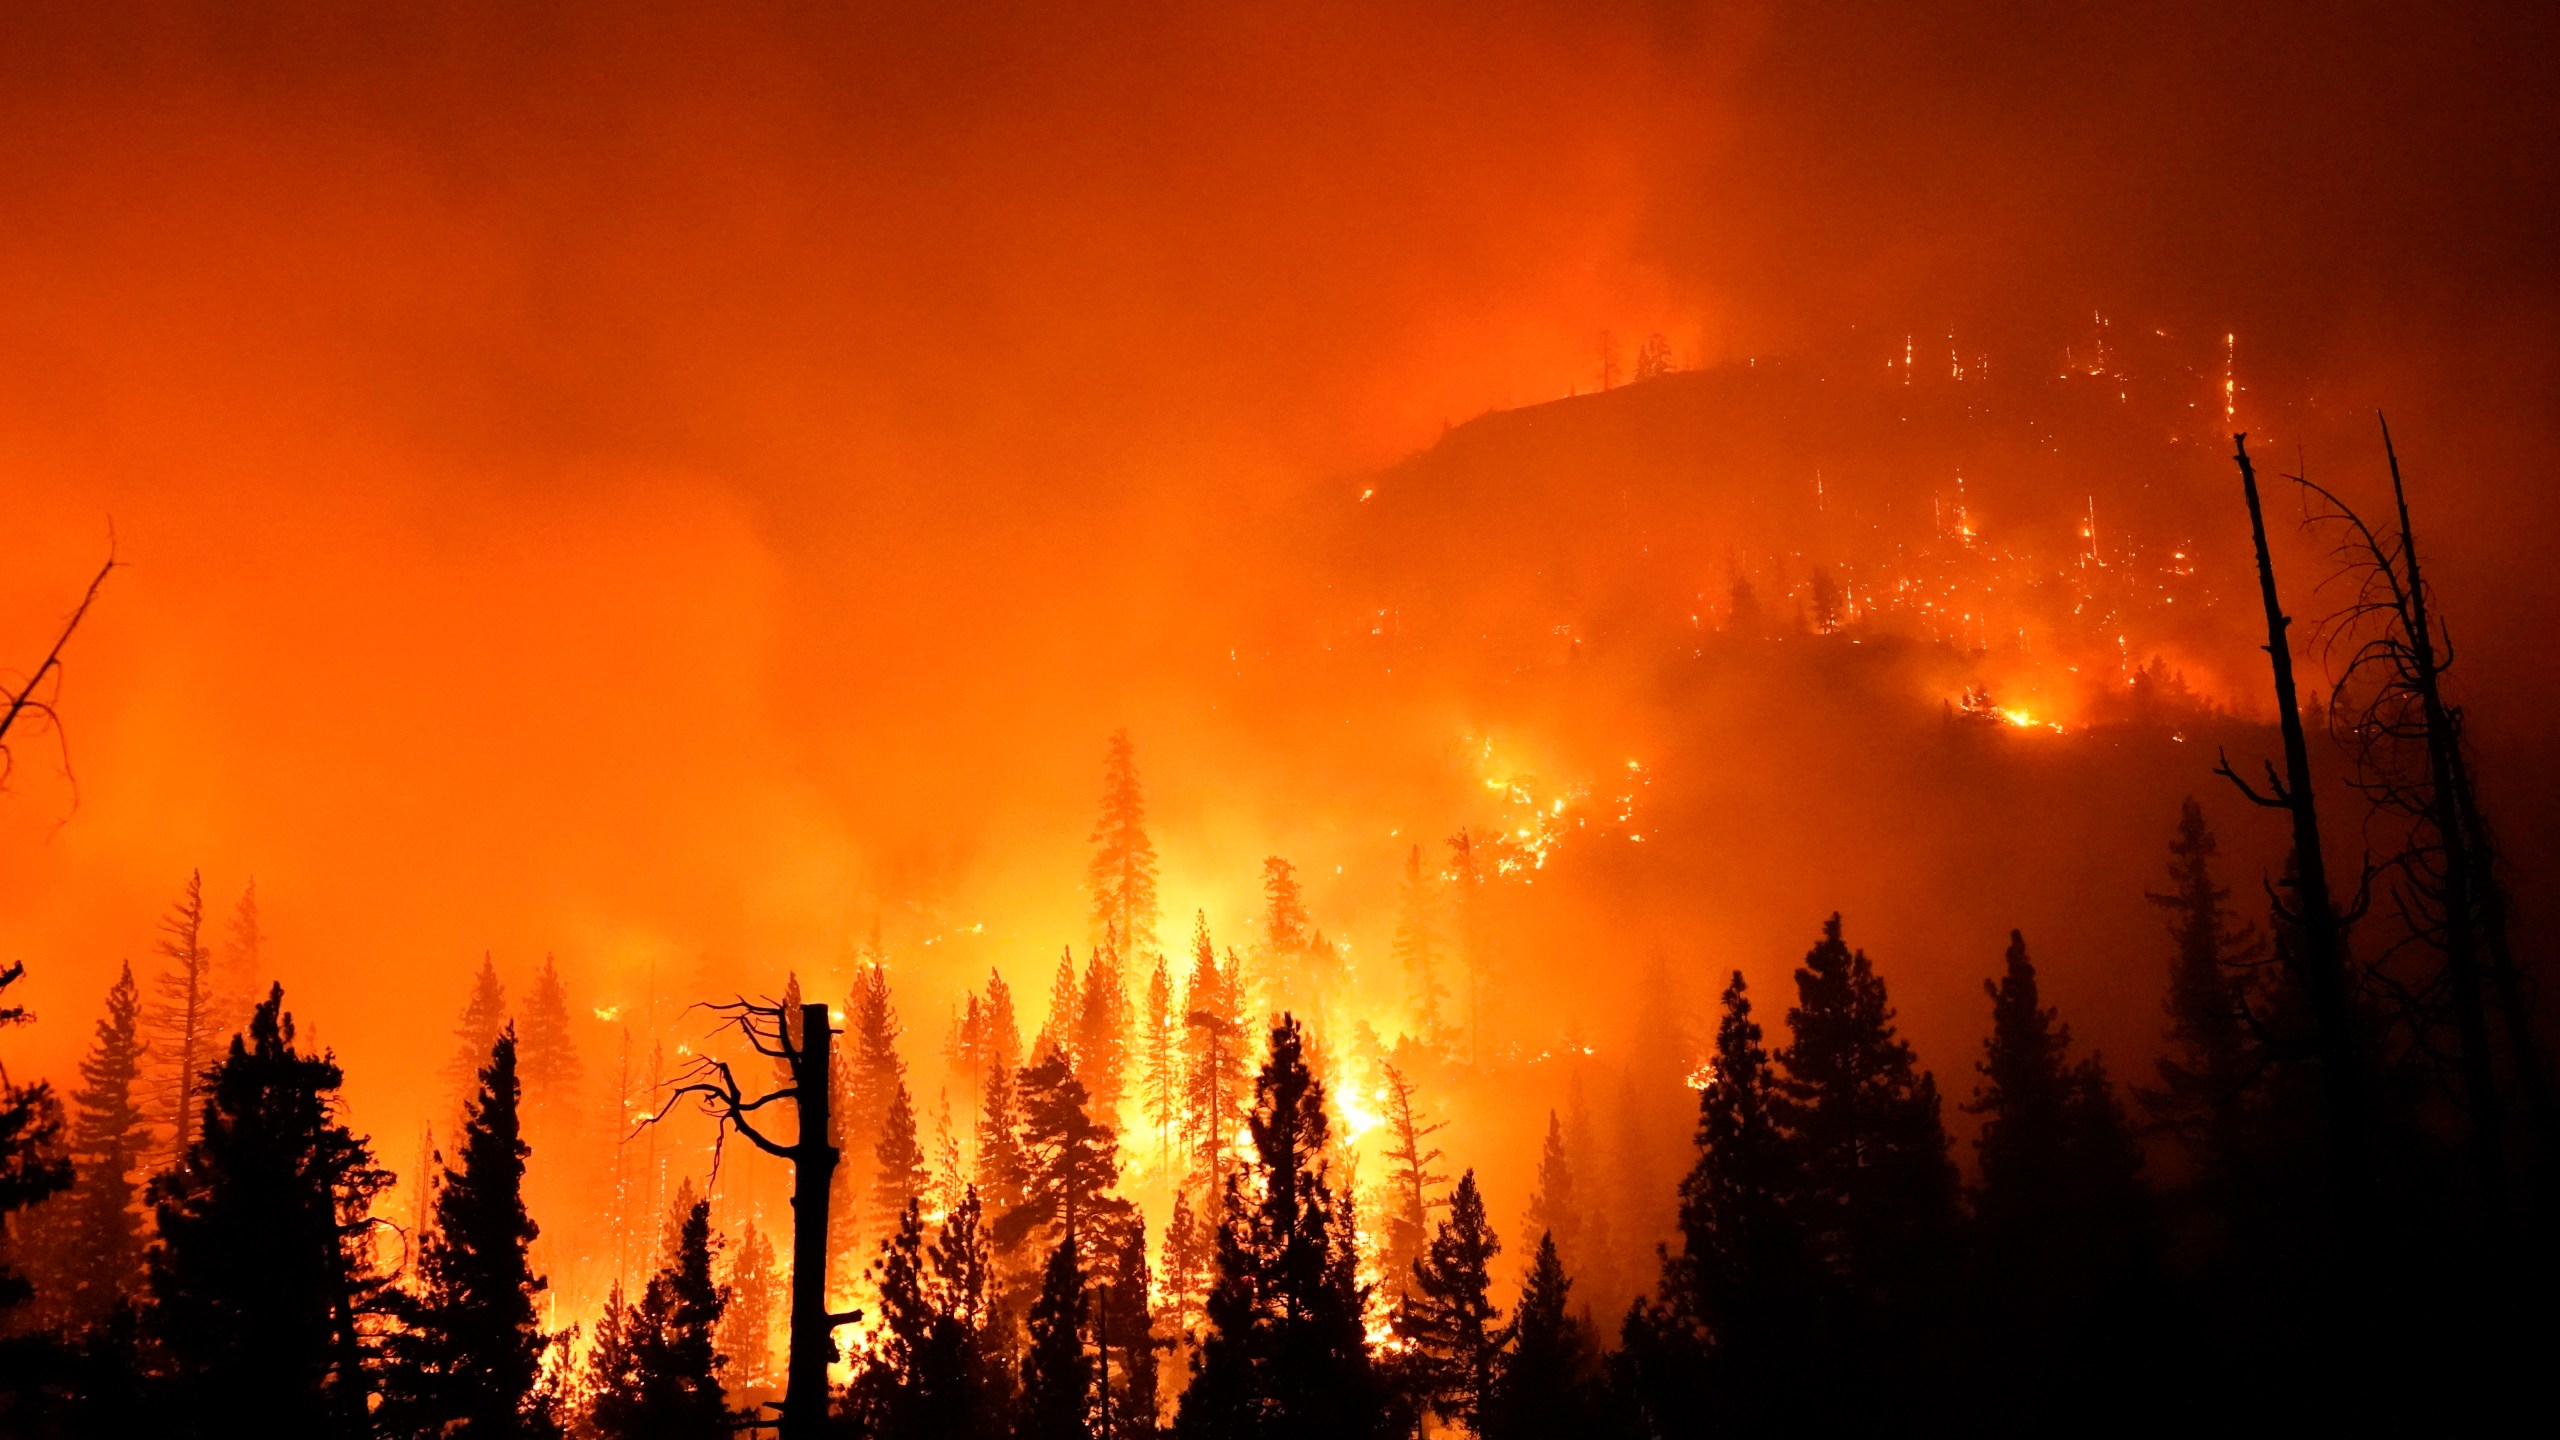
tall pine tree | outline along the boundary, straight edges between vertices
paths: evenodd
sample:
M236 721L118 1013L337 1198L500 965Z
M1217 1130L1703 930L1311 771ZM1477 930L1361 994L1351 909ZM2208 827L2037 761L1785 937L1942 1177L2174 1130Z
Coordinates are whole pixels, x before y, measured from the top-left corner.
M207 1070L222 1058L221 1000L213 953L204 936L205 919L200 872L192 872L179 900L161 923L162 937L157 948L169 964L155 980L156 1003L144 1014L145 1035L161 1069L157 1119L170 1129L170 1157L184 1157L194 1143Z
M1601 1407L1597 1344L1586 1322L1569 1309L1571 1282L1552 1234L1542 1236L1506 1336L1506 1344L1485 1399L1475 1432L1486 1440L1544 1440L1594 1428Z
M715 1341L728 1294L713 1280L708 1201L695 1201L680 1213L674 1250L649 1282L637 1306L609 1304L592 1363L594 1394L589 1419L602 1440L713 1440L733 1433L718 1375L722 1360Z
M73 1094L69 1147L75 1178L70 1193L61 1201L55 1265L62 1281L55 1311L60 1322L75 1328L99 1323L134 1293L140 1277L143 1247L138 1178L149 1146L149 1122L141 1107L143 1055L139 1030L140 996L129 963L109 990L90 1051L79 1063L81 1086Z
M1367 1346L1351 1210L1334 1199L1324 1160L1329 1134L1323 1088L1306 1061L1304 1035L1295 1017L1284 1015L1273 1030L1248 1121L1254 1147L1252 1183L1239 1176L1228 1182L1204 1337L1175 1427L1186 1440L1313 1435L1364 1437L1382 1434L1390 1422L1390 1399Z
M1419 843L1410 847L1406 861L1393 944L1393 956L1404 971L1418 1035L1426 1046L1439 1048L1446 1040L1448 991L1440 973L1441 957L1435 879L1425 870Z
M1420 1258L1413 1263L1411 1282L1396 1313L1395 1326L1405 1345L1401 1377L1414 1404L1453 1423L1476 1429L1494 1375L1501 1342L1498 1308L1491 1299L1490 1262L1501 1250L1471 1168L1462 1175L1449 1200L1449 1212Z
M1090 839L1096 848L1088 868L1088 887L1092 900L1092 941L1097 945L1110 936L1119 954L1138 961L1158 951L1157 859L1145 827L1145 807L1130 736L1124 728L1111 736L1099 816Z
M454 1031L457 1046L446 1066L446 1080L452 1100L450 1114L459 1114L477 1088L482 1067L508 1021L505 993L491 955L486 952Z
M2206 1199L2227 1199L2247 1167L2253 1106L2249 1086L2257 1065L2244 1014L2245 992L2239 978L2264 950L2254 929L2237 920L2226 903L2230 893L2216 882L2212 864L2219 846L2195 798L2184 800L2177 832L2169 847L2169 891L2147 897L2168 913L2172 952L2165 998L2169 1052L2156 1062L2160 1085L2139 1095L2154 1122L2176 1136L2188 1157L2191 1177Z
M1071 1229L1059 1237L1044 1268L1039 1294L1029 1313L1029 1341L1022 1363L1022 1389L1016 1437L1020 1440L1089 1440L1093 1430L1091 1413L1095 1376L1091 1357L1086 1352L1084 1334L1087 1311L1086 1280L1075 1232Z
M528 1147L521 1136L516 1036L511 1025L499 1035L464 1114L459 1164L445 1168L434 1191L434 1222L419 1242L418 1289L405 1330L393 1337L379 1421L389 1433L479 1437L558 1436L561 1427L537 1387L547 1338L539 1324L535 1301L548 1285L532 1268L529 1251L538 1230L524 1206L523 1185Z
M336 1094L344 1078L331 1057L301 1054L275 986L214 1073L188 1150L176 1167L152 1182L160 1238L148 1257L153 1338L163 1359L165 1432L172 1435L227 1434L239 1417L253 1417L273 1434L353 1437L370 1431L366 1317L381 1311L385 1282L373 1266L368 1210L392 1177L374 1164L368 1144L338 1121Z
M1560 1116L1551 1108L1527 1217L1526 1233L1538 1233L1553 1240L1560 1256L1578 1257L1582 1210Z

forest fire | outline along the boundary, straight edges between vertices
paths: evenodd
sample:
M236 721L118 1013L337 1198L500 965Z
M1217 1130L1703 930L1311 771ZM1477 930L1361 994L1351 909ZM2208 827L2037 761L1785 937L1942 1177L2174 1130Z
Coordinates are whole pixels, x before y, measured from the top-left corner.
M2210 1416L2475 1429L2543 1412L2560 1223L2549 880L2560 861L2560 566L2560 343L2558 18L2492 8L2132 6L2035 16L1939 4L1046 8L1001 2L748 10L248 3L0 14L0 465L13 564L0 569L0 1435L1058 1440L1678 1440L1691 1435L2196 1428Z

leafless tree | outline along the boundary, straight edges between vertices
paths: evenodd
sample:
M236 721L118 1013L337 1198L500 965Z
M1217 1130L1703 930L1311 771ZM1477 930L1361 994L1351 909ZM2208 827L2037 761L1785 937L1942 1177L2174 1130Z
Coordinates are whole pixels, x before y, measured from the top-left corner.
M802 1004L793 1010L775 1001L753 1002L741 999L702 1006L721 1018L717 1030L735 1029L756 1053L778 1063L787 1080L778 1088L751 1095L741 1085L729 1062L707 1053L697 1056L650 1119L661 1118L690 1096L724 1133L733 1129L761 1150L794 1166L792 1257L785 1398L778 1405L781 1440L816 1440L828 1427L828 1367L835 1357L834 1330L861 1319L860 1311L830 1312L826 1292L831 1181L841 1153L828 1137L833 1027L825 1004ZM787 1143L767 1133L763 1111L786 1102L794 1109L794 1134Z
M65 621L40 663L6 694L6 709L0 711L0 787L4 787L14 773L15 756L10 737L40 729L52 732L67 776L70 772L69 754L54 704L58 698L64 650L98 596L109 575L118 565L111 535L108 557L89 583L77 607Z

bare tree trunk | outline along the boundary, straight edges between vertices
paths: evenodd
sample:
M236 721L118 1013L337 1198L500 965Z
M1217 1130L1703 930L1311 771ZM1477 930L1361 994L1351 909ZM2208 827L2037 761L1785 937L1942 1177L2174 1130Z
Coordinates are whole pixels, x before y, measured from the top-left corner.
M832 1178L840 1153L828 1140L831 1091L832 1028L825 1004L803 1004L799 1027L801 1040L792 1067L797 1096L798 1134L790 1158L794 1166L793 1264L789 1315L786 1386L779 1429L783 1440L818 1440L828 1419L828 1371L835 1354L833 1331L839 1320L830 1311L826 1290Z
M2403 482L2386 420L2381 427L2392 480L2406 578L2404 627L2410 650L2409 680L2420 701L2427 742L2430 783L2428 821L2437 834L2442 863L2441 902L2446 973L2460 1049L2460 1071L2470 1117L2473 1164L2484 1205L2497 1204L2504 1145L2503 1115L2492 1063L2478 956L2477 857L2463 819L2456 775L2460 738L2442 695L2441 671Z
M2287 632L2291 621L2282 611L2253 467L2242 434L2235 436L2235 461L2240 471L2253 534L2286 767L2282 778L2269 771L2270 793L2260 794L2224 762L2218 767L2253 803L2290 812L2296 872L2290 881L2299 942L2289 961L2311 1007L2322 1067L2332 1166L2349 1194L2362 1190L2365 1099L2358 1038L2347 985L2339 922L2327 879L2307 747Z

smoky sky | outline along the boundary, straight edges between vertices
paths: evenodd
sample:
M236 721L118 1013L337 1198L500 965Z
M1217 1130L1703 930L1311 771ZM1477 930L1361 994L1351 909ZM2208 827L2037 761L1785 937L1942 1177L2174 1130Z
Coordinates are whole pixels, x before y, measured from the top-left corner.
M1343 718L1317 694L1212 717L1194 680L1304 597L1280 516L1476 414L1592 386L1595 335L1665 333L1687 365L1780 353L1844 326L1961 333L2040 365L2090 311L2238 339L2254 386L2394 408L2447 529L2449 605L2475 621L2477 684L2519 716L2554 698L2521 613L2547 607L2554 362L2555 21L2534 6L1457 4L769 5L638 13L630 6L26 5L0 21L0 447L13 559L0 578L9 660L23 664L113 532L124 560L64 691L77 786L31 750L0 818L0 934L55 1017L81 1014L191 866L224 894L256 875L276 917L278 963L329 1035L399 1051L406 1009L445 1013L480 950L678 964L834 954L856 926L971 884L1015 902L1017 934L1080 939L1074 884L1102 736L1130 724L1193 880L1320 823L1248 766ZM2522 830L2554 792L2518 764ZM66 1022L33 1043L41 1059L76 1043ZM2522 751L2531 727L2483 719Z

